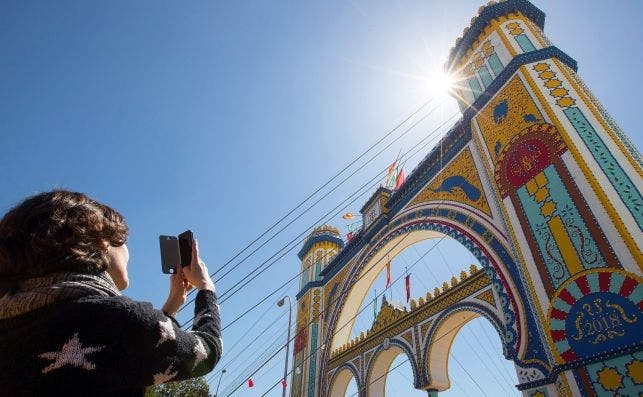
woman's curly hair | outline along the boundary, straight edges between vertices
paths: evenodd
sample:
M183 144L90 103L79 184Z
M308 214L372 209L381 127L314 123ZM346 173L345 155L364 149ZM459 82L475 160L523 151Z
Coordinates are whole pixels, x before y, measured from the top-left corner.
M29 278L64 271L96 274L106 269L108 264L107 244L120 247L127 240L128 230L124 217L113 209L90 198L82 193L60 190L56 190L29 197L5 214L0 221L0 278L15 279Z

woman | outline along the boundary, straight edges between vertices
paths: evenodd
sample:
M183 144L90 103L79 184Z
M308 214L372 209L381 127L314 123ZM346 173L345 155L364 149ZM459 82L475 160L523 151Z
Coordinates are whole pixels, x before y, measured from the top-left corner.
M142 396L146 386L204 375L212 370L222 354L219 312L213 285L205 265L198 257L197 245L193 244L192 263L171 277L169 296L161 312L148 303L132 301L119 293L128 286L127 264L129 256L126 244L128 229L124 219L118 212L79 193L57 190L28 198L7 213L0 221L0 394L10 396L78 395L91 396ZM195 302L195 318L191 332L182 331L173 316L185 301L188 290L193 287L198 289Z

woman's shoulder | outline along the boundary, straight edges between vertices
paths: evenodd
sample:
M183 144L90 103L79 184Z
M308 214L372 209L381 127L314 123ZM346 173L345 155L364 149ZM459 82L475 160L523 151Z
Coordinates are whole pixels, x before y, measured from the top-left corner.
M150 317L155 318L161 313L153 307L152 303L143 301L137 301L124 296L112 296L108 297L102 296L88 296L69 303L68 309L73 311L81 315L86 313L97 318L113 318L121 320L129 319L134 320L142 320Z

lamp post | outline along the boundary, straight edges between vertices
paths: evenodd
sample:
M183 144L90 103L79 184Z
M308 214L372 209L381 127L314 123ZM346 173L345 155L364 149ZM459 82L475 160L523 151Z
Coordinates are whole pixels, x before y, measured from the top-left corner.
M226 374L226 369L223 369L220 376L215 393L215 397L218 397L218 392L222 377L225 372Z
M292 310L291 299L289 295L288 295L283 298L277 302L277 306L281 307L284 305L286 297L288 299L289 307L288 328L286 346L286 355L283 380L285 382L287 378L288 369L289 347L290 336L291 322ZM286 388L284 383L282 397L286 397Z

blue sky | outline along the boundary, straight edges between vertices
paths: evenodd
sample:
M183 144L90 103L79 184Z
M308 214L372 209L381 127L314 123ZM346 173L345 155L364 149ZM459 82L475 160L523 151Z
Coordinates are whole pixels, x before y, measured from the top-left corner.
M130 297L162 305L168 281L160 272L157 236L193 228L199 240L202 256L213 271L358 155L434 93L425 78L443 65L447 52L482 3L475 1L438 1L370 2L356 0L320 2L125 2L38 2L4 1L0 7L0 174L2 185L0 208L3 213L27 195L57 187L82 191L118 209L127 217L131 230ZM638 122L639 102L633 89L642 87L641 2L534 1L547 14L545 30L552 42L579 62L579 74L639 149L643 141ZM221 293L318 219L394 159L400 150L406 151L456 111L454 100L435 100L442 105L429 117L223 279L215 281ZM284 311L274 306L275 297L223 334L229 347L263 314L257 326L239 344L245 351L230 368L249 365L285 331L285 317L259 338L257 334ZM297 273L300 265L293 251L221 306L224 325L261 297ZM490 390L504 395L500 382L485 376L485 366L465 353L471 348L457 338L453 350L455 357ZM280 377L283 360L279 354L252 391L242 388L241 396L260 395ZM411 396L408 366L392 373L390 387ZM477 395L479 391L462 370L450 395ZM426 257L438 279L450 279L450 271L435 252ZM454 247L449 258L452 270L468 267L472 259ZM230 369L223 379L222 389L232 385L233 375L243 377L242 371ZM485 324L475 322L461 334L483 332ZM497 374L505 386L513 381L500 366ZM371 193L367 193L346 210L357 211ZM428 148L407 162L408 173ZM418 271L417 277L432 285L430 273ZM293 283L280 293L294 295L298 287ZM499 345L488 353L502 363ZM343 228L346 223L337 216L330 223Z

